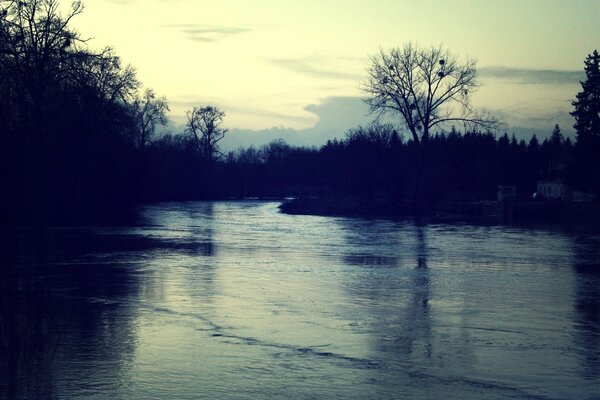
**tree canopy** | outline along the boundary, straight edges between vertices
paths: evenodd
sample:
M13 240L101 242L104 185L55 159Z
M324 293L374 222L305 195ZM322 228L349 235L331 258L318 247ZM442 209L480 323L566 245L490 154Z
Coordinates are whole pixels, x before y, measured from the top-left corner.
M586 80L581 82L582 90L576 95L576 100L572 102L575 110L570 113L575 119L574 127L578 135L591 135L600 136L600 55L596 49L593 53L587 56L584 69L586 76Z
M440 47L422 48L410 43L402 47L389 50L380 50L379 54L372 57L368 69L368 79L363 86L363 90L367 96L365 100L373 112L382 114L388 112L399 115L406 128L411 134L415 143L422 148L427 142L433 128L441 129L452 124L463 123L479 128L492 128L497 126L497 120L477 113L471 106L471 94L478 88L476 65L476 61L470 59L462 63L456 55Z
M584 60L586 79L581 83L582 89L576 96L576 100L572 102L574 109L571 114L575 119L574 127L577 133L577 140L575 148L575 157L570 169L570 179L577 188L594 193L600 197L600 75L600 55L596 49Z
M219 152L218 142L223 139L228 130L221 127L221 125L225 116L225 112L214 106L207 106L203 107L195 107L190 111L187 112L187 123L186 127L187 131L194 139L197 146L198 150L202 157L210 163L214 161Z

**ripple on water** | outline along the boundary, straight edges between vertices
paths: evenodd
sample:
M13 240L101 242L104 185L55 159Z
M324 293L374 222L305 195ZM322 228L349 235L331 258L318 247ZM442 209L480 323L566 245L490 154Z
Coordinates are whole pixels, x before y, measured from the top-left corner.
M598 306L600 302L598 264L598 236L503 227L456 225L417 225L407 222L279 215L276 202L169 203L143 207L139 226L21 233L19 244L5 240L14 249L4 260L10 275L11 286L0 286L0 342L6 374L0 374L0 390L13 390L15 397L78 398L456 398L594 398L600 381Z

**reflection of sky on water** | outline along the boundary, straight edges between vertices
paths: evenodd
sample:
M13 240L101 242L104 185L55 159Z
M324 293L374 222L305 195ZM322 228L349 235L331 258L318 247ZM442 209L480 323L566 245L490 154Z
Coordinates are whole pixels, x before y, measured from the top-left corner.
M1 390L18 398L32 397L31 393L53 393L55 397L191 398L206 397L272 398L343 397L347 398L440 397L451 393L464 398L591 397L598 384L599 326L598 237L500 227L446 226L278 214L274 203L216 203L173 203L143 208L138 227L5 232L0 286Z

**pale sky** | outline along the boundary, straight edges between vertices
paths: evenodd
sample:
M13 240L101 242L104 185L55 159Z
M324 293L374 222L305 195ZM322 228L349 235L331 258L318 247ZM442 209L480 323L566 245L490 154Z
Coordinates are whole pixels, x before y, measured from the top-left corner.
M136 67L140 81L169 100L172 120L180 124L187 109L208 104L217 105L227 113L225 125L230 128L257 130L290 128L301 133L323 125L338 136L354 123L370 119L360 101L360 83L365 80L369 57L379 51L411 42L424 46L442 45L460 57L477 58L481 87L472 100L476 108L485 108L503 117L508 130L526 128L550 132L555 122L570 131L570 102L579 90L585 56L600 46L600 0L552 0L409 1L397 0L295 0L86 0L84 13L73 22L83 37L92 37L91 47L112 46L124 61Z

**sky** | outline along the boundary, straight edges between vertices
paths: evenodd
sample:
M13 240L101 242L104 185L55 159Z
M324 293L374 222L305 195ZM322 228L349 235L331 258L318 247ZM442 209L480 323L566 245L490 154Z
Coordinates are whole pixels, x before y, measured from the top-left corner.
M168 99L173 131L180 129L185 120L185 112L196 106L215 105L227 112L224 124L230 131L227 146L257 144L280 137L297 144L319 144L330 138L343 137L346 130L374 119L362 100L361 83L365 81L369 58L381 49L400 47L409 42L428 47L440 45L462 58L476 58L481 87L471 100L475 108L488 110L503 119L507 132L523 136L534 134L548 136L557 122L566 134L572 133L571 102L580 88L585 57L600 45L600 31L596 26L600 13L599 0L452 0L440 1L368 0L86 0L84 13L74 20L74 27L96 48L111 45L125 62L134 66L142 83Z

